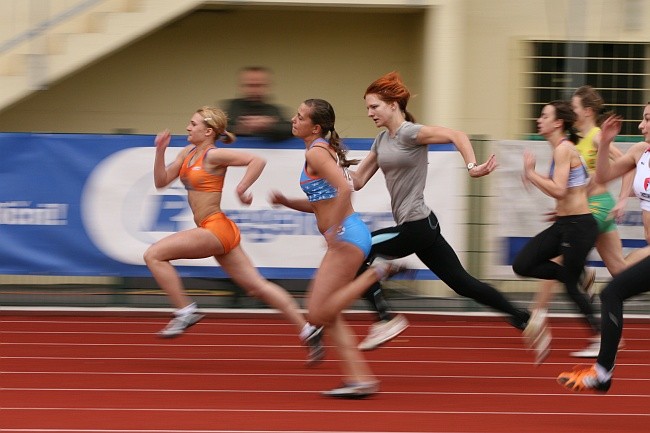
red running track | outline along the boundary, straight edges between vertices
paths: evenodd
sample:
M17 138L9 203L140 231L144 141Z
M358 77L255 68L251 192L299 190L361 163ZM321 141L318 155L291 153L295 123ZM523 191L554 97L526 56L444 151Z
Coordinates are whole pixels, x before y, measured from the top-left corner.
M624 332L627 348L619 354L615 379L608 395L572 394L555 383L557 374L577 364L568 354L586 344L586 332L580 323L571 319L552 319L553 351L545 364L534 368L531 354L525 350L519 332L498 318L433 315L409 315L411 325L400 338L366 355L381 382L381 393L367 400L349 401L324 398L318 392L338 385L340 378L334 349L328 346L327 361L312 370L303 366L306 350L300 345L291 325L272 315L245 316L213 314L178 339L160 340L153 334L166 324L167 318L111 315L5 315L0 316L0 431L5 432L353 432L449 432L464 433L555 432L650 432L650 322L628 321ZM362 338L370 321L352 318L353 329Z

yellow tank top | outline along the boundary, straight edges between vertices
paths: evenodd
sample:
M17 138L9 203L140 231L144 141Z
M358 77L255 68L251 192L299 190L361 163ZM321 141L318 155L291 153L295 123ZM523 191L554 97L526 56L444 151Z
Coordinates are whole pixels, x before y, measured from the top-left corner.
M587 169L590 174L594 174L596 167L597 153L597 149L594 144L593 139L600 131L600 127L593 127L584 137L580 139L578 143L576 144L576 148L586 163Z

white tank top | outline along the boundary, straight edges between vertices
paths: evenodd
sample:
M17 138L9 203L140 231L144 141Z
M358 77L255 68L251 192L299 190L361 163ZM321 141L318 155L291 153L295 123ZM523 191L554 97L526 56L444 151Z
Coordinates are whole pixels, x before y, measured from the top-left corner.
M643 154L637 163L635 176L633 186L635 195L640 199L640 206L642 210L650 212L650 147Z

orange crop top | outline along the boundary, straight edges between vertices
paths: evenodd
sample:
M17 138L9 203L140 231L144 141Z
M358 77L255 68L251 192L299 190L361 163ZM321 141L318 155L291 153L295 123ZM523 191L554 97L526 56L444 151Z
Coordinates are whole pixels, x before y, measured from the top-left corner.
M198 157L194 163L190 165L190 161L192 154L196 151L196 147L189 151L182 164L179 175L181 181L187 190L211 192L222 192L225 176L212 174L205 171L203 167L203 161L206 154L214 148L208 148L203 154Z

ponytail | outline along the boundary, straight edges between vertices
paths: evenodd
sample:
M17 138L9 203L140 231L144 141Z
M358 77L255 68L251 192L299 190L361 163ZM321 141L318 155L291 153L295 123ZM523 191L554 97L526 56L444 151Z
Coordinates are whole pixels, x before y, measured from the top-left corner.
M575 144L576 144L583 138L578 134L578 130L573 126L571 126L567 131L569 135L568 137L571 142Z
M236 136L232 133L226 130L224 130L217 138L218 141L222 141L225 144L230 144L235 142L236 140Z
M332 128L328 142L331 147L336 151L338 158L338 162L340 166L346 168L350 166L359 164L360 160L359 159L347 160L347 150L344 146L337 132Z

